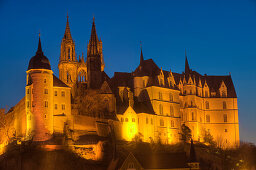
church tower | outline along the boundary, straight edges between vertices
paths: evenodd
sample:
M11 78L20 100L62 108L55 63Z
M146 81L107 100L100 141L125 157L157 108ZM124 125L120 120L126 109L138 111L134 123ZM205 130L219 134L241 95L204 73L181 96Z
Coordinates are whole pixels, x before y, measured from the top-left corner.
M101 40L99 41L96 31L95 23L95 19L93 17L93 22L92 26L91 35L88 46L87 47L87 64L88 82L88 87L91 88L99 88L102 82L102 72L104 69L104 65L102 51L102 44Z
M77 62L75 50L75 44L72 38L70 29L69 24L68 16L67 15L67 20L65 32L64 36L61 43L61 51L59 63L58 68L59 66L59 76L60 80L61 80L69 86L72 87L76 83L77 79Z

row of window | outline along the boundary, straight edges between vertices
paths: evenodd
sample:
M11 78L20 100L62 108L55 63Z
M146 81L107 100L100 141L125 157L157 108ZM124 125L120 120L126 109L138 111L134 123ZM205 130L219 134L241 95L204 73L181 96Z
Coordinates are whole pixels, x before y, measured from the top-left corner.
M173 117L174 115L174 108L171 104L170 109L170 116ZM159 104L159 114L162 115L163 115L163 108L162 104Z
M206 101L205 104L206 109L210 109L210 106L208 101ZM227 105L225 101L223 101L223 109L227 109Z
M209 123L210 123L210 115L206 115L206 122ZM224 114L223 117L223 121L226 122L227 122L227 114Z
M121 118L121 122L125 122L123 121L128 122L129 122L129 119L127 118L123 119L125 118ZM164 120L162 119L160 119L160 126L164 126ZM175 121L171 120L171 127L174 127L174 122ZM146 124L149 124L149 120L147 117L146 120ZM152 126L153 124L153 118L150 119L151 121L150 122ZM135 122L135 118L132 118L132 122ZM138 118L138 122L139 124L139 120Z
M61 93L62 98L63 97L65 97L65 93L63 90ZM48 89L44 89L44 94L48 94ZM56 91L54 91L54 96L58 96L58 92ZM27 89L27 94L30 94L30 89ZM33 88L32 90L32 95L33 93Z
M174 98L172 93L170 93L169 96L169 101L173 102ZM161 100L163 99L162 92L159 92L158 96L160 101Z
M44 107L48 108L48 101L45 101L44 103ZM61 106L62 110L65 110L65 104L62 104ZM30 108L30 103L31 102L27 101L27 108ZM58 109L58 105L56 103L55 105L55 109ZM32 107L34 107L34 104L32 100Z

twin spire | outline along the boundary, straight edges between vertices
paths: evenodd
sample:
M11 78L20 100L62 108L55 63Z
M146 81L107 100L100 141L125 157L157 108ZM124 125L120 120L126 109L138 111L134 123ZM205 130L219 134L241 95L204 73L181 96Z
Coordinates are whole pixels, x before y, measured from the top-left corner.
M98 44L99 40L97 36L95 22L95 18L93 17L92 29L91 30L91 35L88 46L88 52L87 50L88 55L99 55L98 46Z
M67 15L67 20L65 32L64 37L66 39L72 40L71 33L69 23L68 17L69 19L68 13Z

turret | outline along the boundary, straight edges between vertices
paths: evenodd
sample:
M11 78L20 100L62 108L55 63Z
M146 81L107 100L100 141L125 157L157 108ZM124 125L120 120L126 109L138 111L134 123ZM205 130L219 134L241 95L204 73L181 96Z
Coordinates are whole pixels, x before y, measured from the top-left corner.
M33 137L33 141L44 141L50 139L51 135L53 132L53 73L51 69L50 63L47 57L43 53L41 45L40 36L39 38L38 49L35 56L31 58L29 64L27 72L26 70L27 75L26 96L26 103L25 103L27 118L27 124L26 137Z

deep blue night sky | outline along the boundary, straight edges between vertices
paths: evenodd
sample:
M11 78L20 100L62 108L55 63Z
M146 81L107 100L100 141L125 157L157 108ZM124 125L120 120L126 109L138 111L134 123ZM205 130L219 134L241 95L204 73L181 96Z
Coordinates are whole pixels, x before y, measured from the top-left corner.
M141 40L145 59L152 58L160 68L181 73L184 69L185 58L183 51L187 50L190 67L202 74L217 75L227 75L231 72L238 96L240 127L240 134L241 140L256 143L256 113L255 109L256 97L256 23L256 1L250 0L209 0L205 1L189 0L163 1L159 0L153 1L148 0L142 1L135 0L123 1L99 1L95 0L85 1L37 1L33 0L27 1L0 0L0 72L1 79L0 88L0 107L13 106L24 96L26 70L30 58L35 55L38 41L38 33L40 29L43 51L49 59L54 73L58 75L57 65L60 53L60 46L66 23L66 16L68 10L72 37L75 41L77 54L85 53L90 34L92 19L94 15L98 36L103 40L103 53L106 66L105 70L111 78L115 71L124 72L129 72L135 69L139 63L140 47Z

